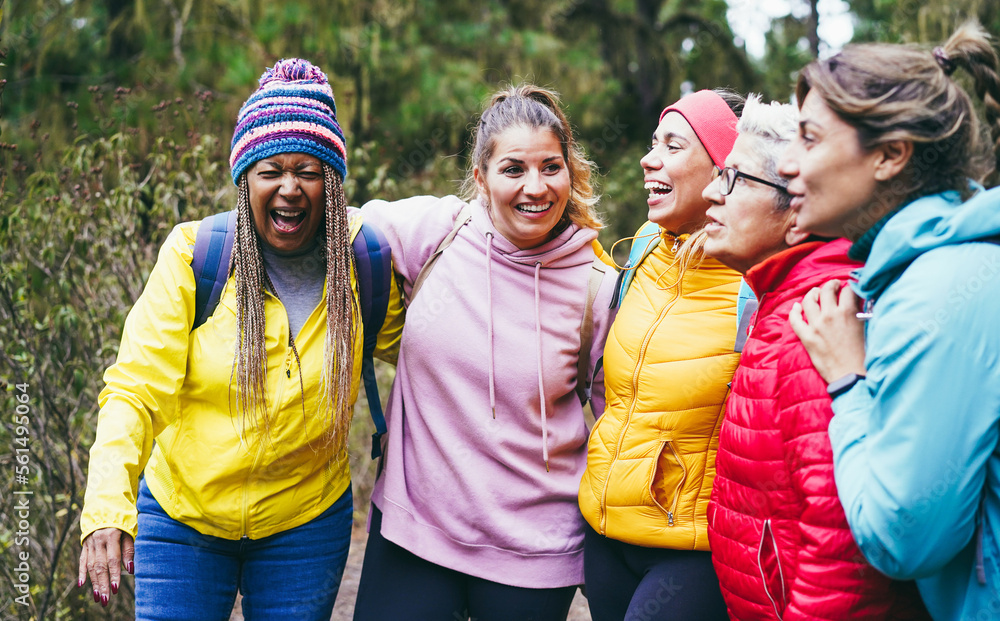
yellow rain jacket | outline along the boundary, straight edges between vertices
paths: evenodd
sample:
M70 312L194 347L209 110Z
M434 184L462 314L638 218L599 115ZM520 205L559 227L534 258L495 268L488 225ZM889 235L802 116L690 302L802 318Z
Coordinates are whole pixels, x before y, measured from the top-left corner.
M583 516L599 534L634 545L663 548L708 550L706 511L715 474L715 456L728 388L740 356L734 351L737 331L737 303L741 274L708 257L686 271L681 297L674 299L674 288L667 288L678 279L677 250L683 240L664 233L657 247L641 263L610 331L604 354L607 406L590 434L587 467L581 482L579 499Z
M106 386L99 396L100 410L96 440L91 451L89 476L81 522L82 538L103 527L115 527L135 537L137 529L136 501L139 475L144 471L149 489L168 515L203 534L229 539L261 538L307 523L332 505L351 484L347 458L337 460L325 442L329 415L319 407L327 314L324 296L295 337L304 392L295 356L288 342L289 325L285 310L278 298L266 293L267 400L272 427L269 439L236 413L236 384L233 369L237 323L234 279L231 275L215 311L205 324L193 331L196 288L191 263L199 221L177 225L163 245L146 286L126 320L117 360L105 373ZM391 299L376 350L379 357L395 362L404 317L397 289L391 286ZM359 324L354 348L352 402L356 399L360 375L363 335ZM360 231L361 217L350 218L350 238Z

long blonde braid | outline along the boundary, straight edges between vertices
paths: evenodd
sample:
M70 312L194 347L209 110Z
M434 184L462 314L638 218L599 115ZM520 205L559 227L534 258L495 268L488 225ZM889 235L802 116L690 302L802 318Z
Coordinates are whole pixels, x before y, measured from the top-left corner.
M325 199L325 239L327 331L325 341L320 410L327 412L329 422L327 440L336 450L338 457L346 452L347 438L353 411L352 391L353 381L353 362L357 319L360 315L351 282L351 274L354 270L354 257L350 241L346 202L340 177L332 167L323 163ZM234 371L237 381L237 410L241 420L241 437L245 434L249 421L251 427L262 430L265 437L270 438L271 424L267 404L264 294L265 270L249 204L248 182L245 175L240 179L237 209L237 225L230 268L235 274L239 332L236 345Z
M354 356L357 322L360 315L351 282L351 275L355 270L354 256L351 245L347 215L347 205L340 176L328 165L323 163L326 214L325 221L326 241L325 245L327 293L326 297L327 325L323 373L323 404L330 414L330 441L337 447L338 456L346 452L347 438L353 411L352 393Z
M235 276L238 328L234 365L234 372L237 382L237 411L241 421L240 434L244 439L250 421L250 427L263 430L265 437L270 437L271 421L268 412L266 381L267 359L265 345L265 324L264 293L265 271L257 234L254 226L249 199L248 177L244 174L240 177L237 207L237 223L230 263Z

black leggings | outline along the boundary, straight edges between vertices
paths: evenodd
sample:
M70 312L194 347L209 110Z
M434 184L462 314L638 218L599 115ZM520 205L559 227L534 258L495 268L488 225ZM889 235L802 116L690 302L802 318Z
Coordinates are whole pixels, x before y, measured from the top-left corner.
M470 576L429 562L388 541L380 534L381 512L372 505L371 526L362 569L354 615L354 621L379 621L401 619L420 621L463 621L471 618L477 621L565 621L576 591L576 586L548 589L533 589L509 586Z
M587 524L586 529L584 558L586 590L593 621L662 621L673 620L696 621L728 621L728 616L709 552L641 547L610 539L600 535Z

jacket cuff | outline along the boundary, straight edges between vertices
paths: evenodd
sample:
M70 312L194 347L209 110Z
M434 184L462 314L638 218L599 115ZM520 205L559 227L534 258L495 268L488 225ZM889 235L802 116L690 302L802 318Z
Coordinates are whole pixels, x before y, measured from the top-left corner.
M850 444L866 435L872 404L872 399L865 380L861 380L856 383L848 390L834 398L832 404L834 415L829 425L828 431L835 456L841 454Z

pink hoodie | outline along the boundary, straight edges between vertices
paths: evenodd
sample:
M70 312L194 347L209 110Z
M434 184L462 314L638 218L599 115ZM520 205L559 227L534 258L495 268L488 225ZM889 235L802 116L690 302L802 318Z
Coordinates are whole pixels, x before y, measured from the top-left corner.
M577 490L585 467L588 430L576 391L577 361L596 231L571 225L550 242L532 250L520 250L499 234L481 203L471 202L472 219L445 250L407 310L396 375L386 413L388 429L384 466L371 498L383 514L381 535L411 552L438 565L506 585L533 588L558 588L583 583L583 522L577 504ZM422 196L392 203L373 201L363 206L364 219L377 225L387 236L407 300L418 272L453 226L465 203L454 196L442 198ZM591 373L601 357L613 313L610 309L616 274L608 269L594 302ZM599 416L604 406L603 373L599 372L592 389L594 413Z

